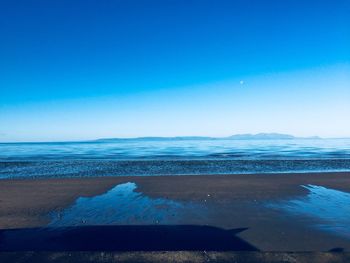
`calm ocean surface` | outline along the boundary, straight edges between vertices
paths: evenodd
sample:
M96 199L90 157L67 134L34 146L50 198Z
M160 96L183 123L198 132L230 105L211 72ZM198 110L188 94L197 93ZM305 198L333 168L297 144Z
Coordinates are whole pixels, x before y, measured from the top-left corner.
M40 143L0 143L0 178L29 177L64 177L136 175L181 175L186 174L190 175L207 174L238 174L284 172L350 171L350 139L302 139L268 140L231 140L227 139L213 140L145 140L128 140L80 142Z

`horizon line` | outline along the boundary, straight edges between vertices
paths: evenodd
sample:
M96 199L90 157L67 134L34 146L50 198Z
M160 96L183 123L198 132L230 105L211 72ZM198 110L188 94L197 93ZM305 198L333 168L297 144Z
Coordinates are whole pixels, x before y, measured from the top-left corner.
M193 138L202 139L223 140L227 139L234 140L282 140L305 139L317 139L321 140L328 139L350 139L350 137L321 137L317 135L309 136L295 136L290 134L276 133L266 133L262 132L260 133L254 133L256 134L248 133L244 133L236 134L225 136L204 136L200 135L168 136L148 136L126 137L116 137L100 138L90 139L64 140L60 140L54 141L56 140L47 141L49 140L37 141L0 141L0 144L7 144L26 143L30 144L41 143L78 143L99 142L111 140L126 140L149 139L189 139ZM259 134L261 136L267 135L266 136L276 135L274 136L285 136L285 138L281 138L275 137L277 138L270 137L262 138L258 138ZM239 138L239 136L252 136L249 138Z

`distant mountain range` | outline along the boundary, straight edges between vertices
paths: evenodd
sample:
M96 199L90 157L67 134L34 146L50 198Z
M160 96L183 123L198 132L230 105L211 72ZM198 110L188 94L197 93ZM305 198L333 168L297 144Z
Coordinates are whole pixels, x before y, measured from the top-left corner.
M194 136L189 136L167 137L148 137L126 138L111 138L99 139L95 141L123 141L127 140L150 141L155 141L190 140L279 140L302 139L322 139L318 136L306 137L296 137L292 135L275 133L259 133L257 134L239 134L226 137L216 137Z
M273 139L271 140L280 139L321 139L321 138L317 136L307 137L296 137L292 135L275 133L260 133L256 134L239 134L228 137L230 139L249 140L253 139L264 140L268 140Z

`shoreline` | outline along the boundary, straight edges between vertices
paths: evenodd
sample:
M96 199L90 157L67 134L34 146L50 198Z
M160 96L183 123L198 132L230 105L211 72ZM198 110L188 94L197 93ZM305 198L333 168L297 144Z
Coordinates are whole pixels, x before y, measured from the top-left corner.
M195 176L206 175L212 175L273 174L306 173L329 172L333 173L342 172L350 172L350 159L330 159L324 160L320 159L286 160L280 160L276 159L270 160L237 160L227 159L221 160L217 159L213 160L144 160L97 160L68 160L27 161L23 162L8 162L4 161L0 162L0 179L24 178L28 177L35 178L47 178L51 177L58 178L83 177L126 176L182 176L191 175Z

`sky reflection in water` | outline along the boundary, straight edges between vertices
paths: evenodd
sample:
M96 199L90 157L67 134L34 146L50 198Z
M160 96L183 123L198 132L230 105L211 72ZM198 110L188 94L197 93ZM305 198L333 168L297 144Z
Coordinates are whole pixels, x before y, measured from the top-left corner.
M66 226L89 225L102 225L125 224L171 224L178 223L184 215L199 216L199 205L188 203L177 202L172 200L160 198L151 198L146 196L141 193L133 191L137 188L136 183L128 182L129 183L119 184L104 194L93 197L79 197L73 205L61 212L57 212L52 215L52 220L49 226Z
M350 194L345 192L314 185L303 185L303 187L309 190L309 194L305 197L281 202L269 205L269 207L276 208L287 212L295 216L308 216L317 220L315 226L319 229L332 232L336 234L350 239Z

